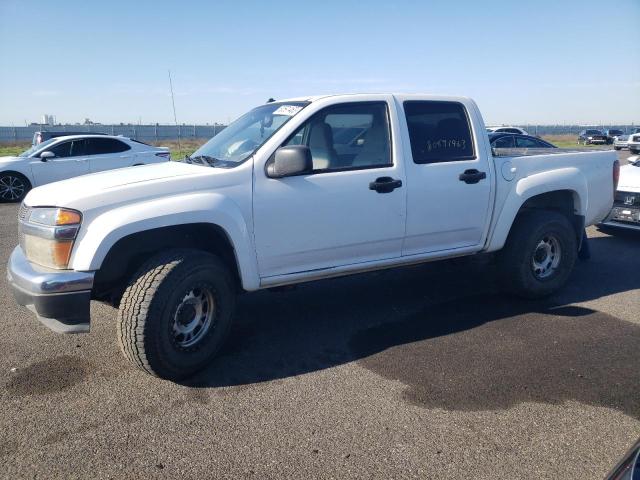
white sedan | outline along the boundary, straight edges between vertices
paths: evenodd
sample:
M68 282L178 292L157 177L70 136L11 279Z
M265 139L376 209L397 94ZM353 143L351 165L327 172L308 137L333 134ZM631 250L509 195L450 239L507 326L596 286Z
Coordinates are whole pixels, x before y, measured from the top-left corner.
M31 188L53 182L91 173L131 166L164 162L171 160L168 148L151 146L141 142L120 136L92 135L88 134L53 138L30 148L18 156L0 157L0 201L20 202Z

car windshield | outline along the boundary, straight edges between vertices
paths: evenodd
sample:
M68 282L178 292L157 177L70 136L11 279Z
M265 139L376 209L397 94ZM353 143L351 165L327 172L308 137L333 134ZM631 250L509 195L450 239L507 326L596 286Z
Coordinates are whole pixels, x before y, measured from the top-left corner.
M195 159L199 157L226 162L239 163L248 158L261 146L280 128L290 119L302 110L309 102L273 102L256 108L242 116L231 124L192 154L190 158Z
M31 147L25 151L18 155L21 157L27 157L40 150L44 148L54 142L58 138L53 138Z
M601 134L603 133L598 130L588 130L587 129L586 134L591 135L603 135Z

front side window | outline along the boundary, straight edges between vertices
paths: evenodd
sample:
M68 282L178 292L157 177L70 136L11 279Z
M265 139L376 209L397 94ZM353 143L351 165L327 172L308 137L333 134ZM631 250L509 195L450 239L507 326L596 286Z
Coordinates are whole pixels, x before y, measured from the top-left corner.
M307 145L311 152L314 172L350 169L373 168L391 165L390 133L387 106L385 102L363 102L345 104L329 107L315 114L301 126L284 145Z
M71 156L71 148L72 144L71 140L66 142L62 142L54 146L42 151L51 151L58 158L65 158Z
M404 108L408 127L413 159L415 163L420 164L445 162L475 159L474 148L469 120L463 105L457 102L437 101L405 101Z
M240 163L248 158L260 147L280 128L304 108L309 102L273 102L262 106L255 108L232 123L191 155L192 158L205 157L232 163Z
M519 148L544 148L545 146L536 141L536 140L524 137L517 137L516 140L516 147Z

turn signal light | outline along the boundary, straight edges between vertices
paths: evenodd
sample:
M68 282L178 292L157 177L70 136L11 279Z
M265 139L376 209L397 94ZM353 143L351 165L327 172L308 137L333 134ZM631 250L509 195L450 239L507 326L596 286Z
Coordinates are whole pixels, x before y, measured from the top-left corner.
M62 209L58 209L56 220L56 225L72 225L81 223L81 216L78 212L70 210Z

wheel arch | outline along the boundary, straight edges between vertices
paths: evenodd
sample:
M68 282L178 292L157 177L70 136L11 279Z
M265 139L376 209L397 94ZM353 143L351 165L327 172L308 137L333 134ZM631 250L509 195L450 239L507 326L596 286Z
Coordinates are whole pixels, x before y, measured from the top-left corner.
M227 232L218 225L210 223L189 223L187 224L164 226L141 231L127 235L119 239L109 250L96 273L94 284L94 297L99 298L107 298L114 303L125 288L129 279L149 258L165 250L182 248L204 251L218 256L229 270L237 289L242 289L242 280L235 249Z
M118 208L109 208L94 217L89 211L87 222L82 227L74 248L70 265L77 271L95 271L104 282L113 282L115 271L119 273L128 272L133 268L106 266L105 262L127 265L131 262L136 264L140 256L147 257L160 249L180 247L194 248L214 253L227 260L243 289L252 290L259 287L256 259L252 241L251 221L245 219L236 203L221 194L209 193L196 193L182 196L164 197L142 203L134 203ZM102 273L103 266L108 270Z
M568 217L574 227L579 243L582 237L582 231L585 225L585 217L587 210L587 182L583 175L576 168L567 168L530 176L520 180L514 187L496 221L494 230L486 251L495 251L500 249L504 246L509 234L519 215L524 211L533 209L558 211Z

